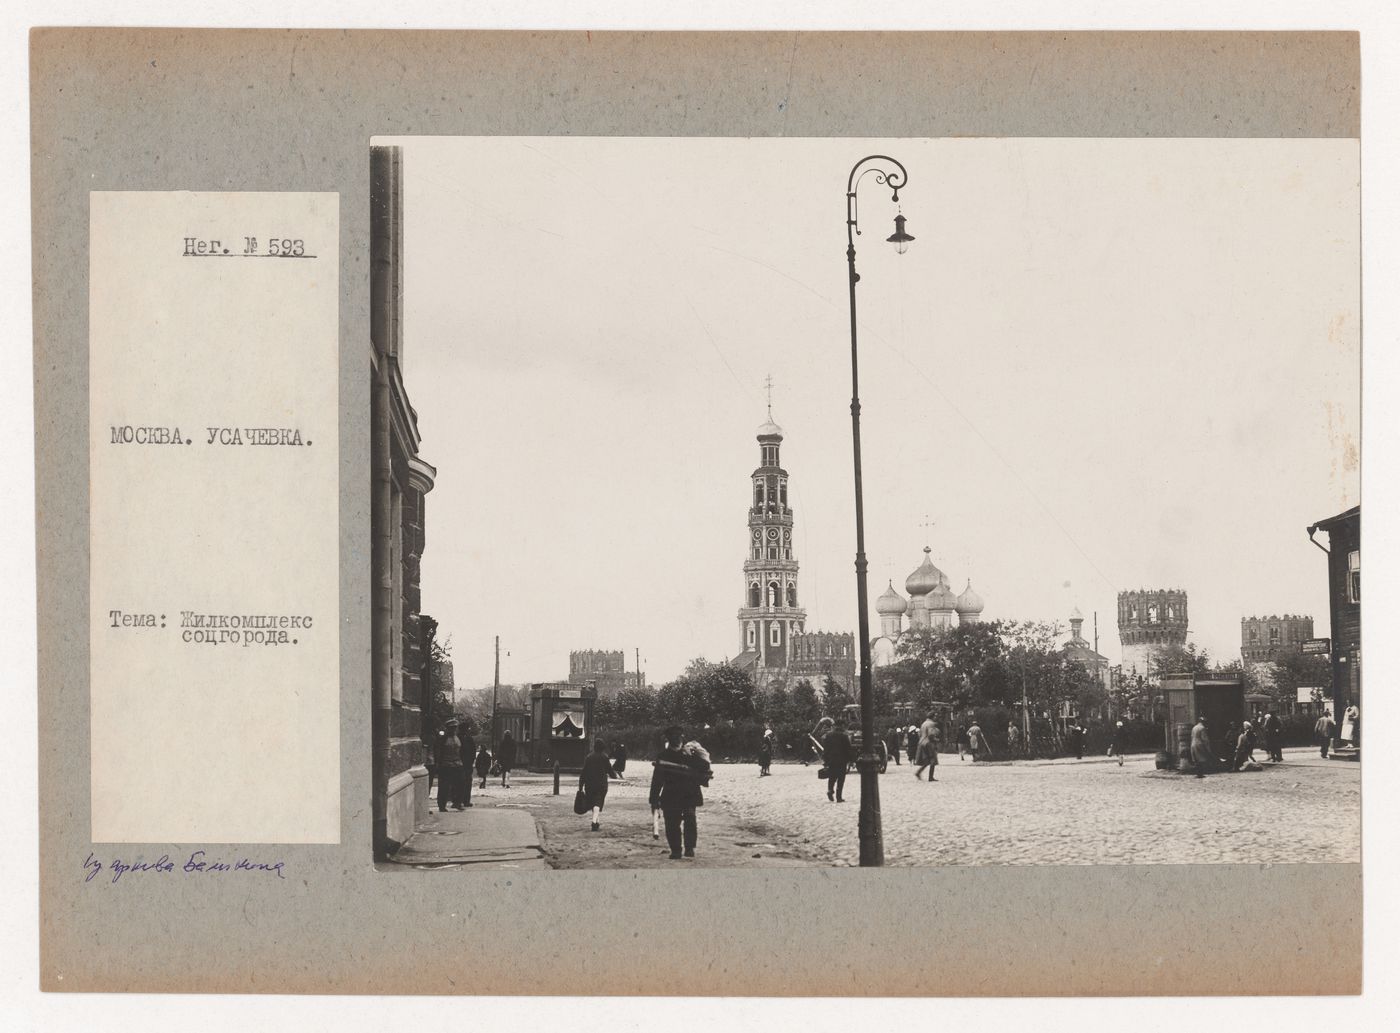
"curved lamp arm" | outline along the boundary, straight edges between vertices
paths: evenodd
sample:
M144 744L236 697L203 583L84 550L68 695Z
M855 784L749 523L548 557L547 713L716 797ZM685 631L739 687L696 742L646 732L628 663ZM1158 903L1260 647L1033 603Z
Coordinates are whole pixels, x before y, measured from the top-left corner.
M854 165L848 177L847 204L848 244L853 245L853 235L859 235L856 200L859 182L867 173L874 173L876 184L889 186L892 191L892 200L898 203L900 190L906 186L908 177L906 168L898 160L886 155L877 155L864 157ZM885 167L874 163L888 163Z

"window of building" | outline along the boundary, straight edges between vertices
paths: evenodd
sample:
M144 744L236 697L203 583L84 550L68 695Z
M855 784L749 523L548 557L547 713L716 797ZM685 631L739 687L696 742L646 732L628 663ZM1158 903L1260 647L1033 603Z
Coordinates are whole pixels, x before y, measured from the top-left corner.
M764 445L762 452L764 465L769 466L777 466L777 445Z
M1360 557L1359 550L1353 550L1348 553L1347 562L1348 566L1347 577L1347 602L1360 604Z
M755 581L750 583L748 597L748 605L751 607L758 607L760 604L760 588L759 583Z
M778 582L774 581L769 583L768 592L768 606L777 606L781 605L781 592Z
M1147 613L1147 618L1149 622L1155 622L1158 618L1158 609L1155 603L1148 606Z
M784 548L784 559L788 560L792 560L792 552L791 548Z
M797 596L795 583L789 583L787 587L787 605L794 608L797 604Z
M786 482L780 482L779 494L780 496L780 504L784 507L788 506L787 491L787 486Z
M778 647L781 643L781 626L775 622L770 629L770 645Z
M750 624L747 629L747 645L752 648L756 643L756 633L754 625Z
M754 489L754 508L761 508L764 500L764 492L762 483L756 483Z
M762 551L761 547L755 547L753 551L753 559L758 560L762 558Z
M1280 641L1280 629L1275 626L1269 628L1269 640L1271 645L1277 645Z
M1257 627L1250 627L1248 634L1249 642L1255 645L1258 641L1258 631Z
M778 558L778 549L775 545L768 548L768 559L775 560Z

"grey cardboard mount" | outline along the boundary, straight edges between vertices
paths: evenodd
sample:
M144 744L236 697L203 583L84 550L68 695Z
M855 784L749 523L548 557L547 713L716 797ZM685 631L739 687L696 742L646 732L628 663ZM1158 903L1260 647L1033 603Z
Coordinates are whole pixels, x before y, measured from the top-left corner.
M369 359L369 141L373 135L855 136L1359 137L1359 37L1354 33L709 33L275 31L36 29L31 38L33 241L37 467L41 921L42 986L47 990L396 993L961 995L1359 993L1361 972L1360 865L992 867L865 870L494 872L442 881L380 874L370 864ZM333 191L340 193L340 708L342 840L337 846L280 846L286 880L83 883L90 838L88 742L88 192L96 190ZM809 938L811 912L842 933L839 947ZM918 949L890 949L899 928Z

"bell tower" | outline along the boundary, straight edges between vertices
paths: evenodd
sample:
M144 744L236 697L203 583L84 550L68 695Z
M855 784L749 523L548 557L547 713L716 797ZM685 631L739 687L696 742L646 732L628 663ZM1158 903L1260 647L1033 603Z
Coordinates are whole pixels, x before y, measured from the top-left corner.
M767 422L758 428L757 439L760 449L760 464L751 475L751 500L747 523L747 550L744 565L744 602L738 612L742 651L755 654L756 685L762 686L772 674L787 669L792 659L791 639L802 632L806 613L799 604L797 568L793 539L793 513L789 503L788 473L782 468L779 455L784 432L771 419L771 376L765 381L769 394Z

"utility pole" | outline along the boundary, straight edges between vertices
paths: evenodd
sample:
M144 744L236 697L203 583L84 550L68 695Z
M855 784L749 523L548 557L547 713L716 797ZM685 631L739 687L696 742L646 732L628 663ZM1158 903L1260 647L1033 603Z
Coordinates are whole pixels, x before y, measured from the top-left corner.
M499 637L498 634L495 638L495 671L493 685L493 695L491 715L491 730L489 738L493 755L496 748L495 740L497 729L497 724L496 720L500 677L500 658Z
M640 690L643 686L641 676L639 652L639 647L635 649L636 677L636 687Z

